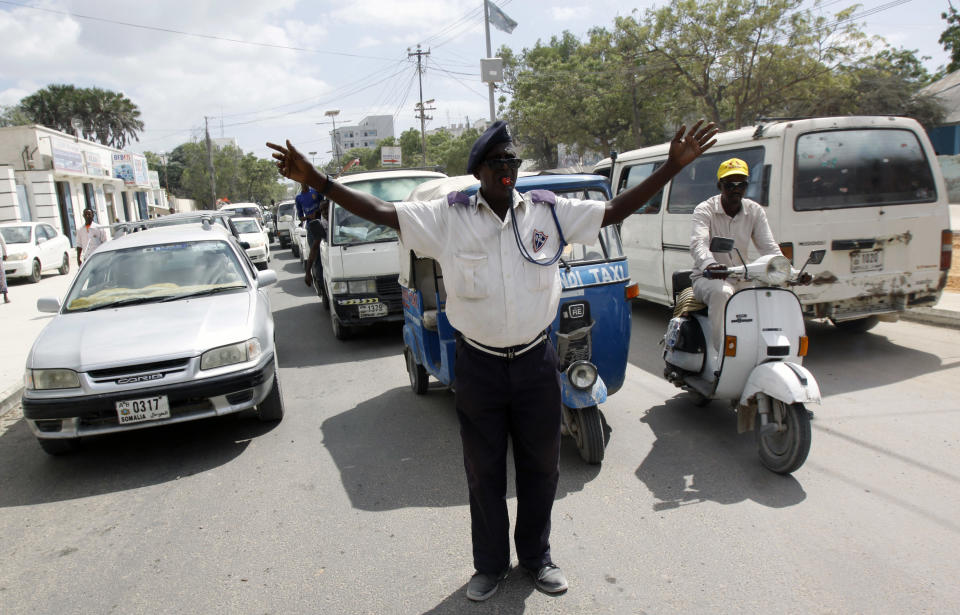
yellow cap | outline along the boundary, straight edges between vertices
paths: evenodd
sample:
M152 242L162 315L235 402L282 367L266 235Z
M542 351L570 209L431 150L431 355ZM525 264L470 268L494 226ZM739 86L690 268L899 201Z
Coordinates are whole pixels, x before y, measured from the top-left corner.
M718 169L717 176L718 180L730 175L740 175L749 176L749 170L746 162L738 158L732 158L721 163Z

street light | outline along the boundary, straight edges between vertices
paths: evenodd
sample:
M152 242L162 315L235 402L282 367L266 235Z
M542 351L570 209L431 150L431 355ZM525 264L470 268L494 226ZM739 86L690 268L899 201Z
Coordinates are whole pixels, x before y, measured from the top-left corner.
M317 166L315 164L315 158L314 158L317 153L316 151L307 152L309 153L307 154L311 156L311 163L313 166Z
M334 110L327 110L324 115L330 117L333 125L333 147L337 161L337 168L340 169L340 156L338 140L336 129L335 118L339 115L340 111L336 109Z

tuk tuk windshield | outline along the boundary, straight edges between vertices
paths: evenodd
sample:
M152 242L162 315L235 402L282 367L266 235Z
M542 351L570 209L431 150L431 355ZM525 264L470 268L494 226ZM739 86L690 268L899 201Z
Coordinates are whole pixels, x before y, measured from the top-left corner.
M612 225L600 228L599 241L590 246L582 244L567 244L561 257L566 264L578 264L624 258L623 249L615 226ZM609 200L605 193L598 189L580 189L569 191L555 191L555 194L566 198L605 201Z

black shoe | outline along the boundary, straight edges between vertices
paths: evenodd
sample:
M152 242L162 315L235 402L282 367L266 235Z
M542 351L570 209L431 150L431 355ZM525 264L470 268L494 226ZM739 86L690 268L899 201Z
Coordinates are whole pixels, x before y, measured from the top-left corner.
M526 571L533 577L536 587L541 591L550 594L559 594L565 592L568 588L568 584L566 579L560 568L551 562L549 562L541 567L536 571L529 569Z
M509 571L509 567L499 573L483 573L477 572L471 578L468 584L466 594L468 599L475 601L483 601L489 598L496 593L500 583L507 575Z

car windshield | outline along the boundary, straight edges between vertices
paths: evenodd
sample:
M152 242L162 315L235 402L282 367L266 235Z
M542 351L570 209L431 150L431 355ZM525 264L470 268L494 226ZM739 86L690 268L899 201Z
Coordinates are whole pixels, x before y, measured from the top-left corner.
M333 245L339 245L395 241L398 237L396 230L387 226L375 224L351 213L335 204L333 216ZM364 180L349 182L350 188L371 194L385 201L394 202L402 201L417 185L434 178L429 176L415 177L407 176Z
M261 230L258 224L255 220L234 220L233 224L238 233L257 233Z
M80 271L65 301L65 312L85 311L108 307L170 300L246 288L247 284L240 265L228 243L221 240L203 241L152 245L93 253Z
M24 243L29 243L31 235L31 226L14 226L0 228L0 234L2 234L4 241L9 244Z

